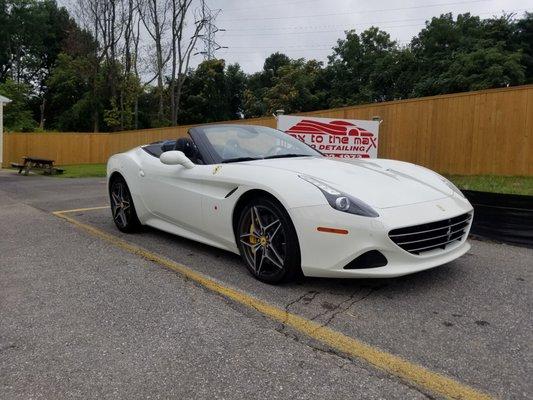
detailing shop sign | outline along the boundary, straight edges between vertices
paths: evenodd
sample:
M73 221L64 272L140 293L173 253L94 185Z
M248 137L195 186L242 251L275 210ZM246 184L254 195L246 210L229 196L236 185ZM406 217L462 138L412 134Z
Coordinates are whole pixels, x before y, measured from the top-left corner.
M378 141L379 121L338 119L319 118L303 116L293 116L279 115L277 123L277 128L302 141L329 157L340 158L377 158Z

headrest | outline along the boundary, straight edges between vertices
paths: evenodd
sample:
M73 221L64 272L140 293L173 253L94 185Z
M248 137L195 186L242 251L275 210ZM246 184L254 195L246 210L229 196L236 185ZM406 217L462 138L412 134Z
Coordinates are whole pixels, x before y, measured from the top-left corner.
M179 138L176 142L175 150L181 151L190 159L194 159L197 155L198 151L195 144L194 143L190 138Z

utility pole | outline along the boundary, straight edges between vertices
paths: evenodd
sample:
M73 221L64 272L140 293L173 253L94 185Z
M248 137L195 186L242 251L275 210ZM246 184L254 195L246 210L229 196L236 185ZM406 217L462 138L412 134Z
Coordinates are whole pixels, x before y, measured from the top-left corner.
M217 43L215 36L217 32L225 31L225 29L219 28L215 25L215 21L217 17L221 11L221 9L217 9L213 10L208 7L206 3L206 0L202 0L202 18L205 22L204 29L204 33L198 37L204 42L204 50L194 54L204 54L204 60L211 60L215 58L215 53L217 50L229 48L226 46L222 46Z

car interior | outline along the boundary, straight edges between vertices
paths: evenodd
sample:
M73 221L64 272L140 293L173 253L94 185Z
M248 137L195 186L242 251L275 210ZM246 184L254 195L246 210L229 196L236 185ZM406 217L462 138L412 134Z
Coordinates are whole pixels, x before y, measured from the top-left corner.
M152 143L141 148L154 157L159 158L163 152L174 150L180 151L184 153L186 157L190 159L193 163L198 164L204 164L204 163L197 147L193 141L189 138L180 138L176 140L168 140L157 142Z

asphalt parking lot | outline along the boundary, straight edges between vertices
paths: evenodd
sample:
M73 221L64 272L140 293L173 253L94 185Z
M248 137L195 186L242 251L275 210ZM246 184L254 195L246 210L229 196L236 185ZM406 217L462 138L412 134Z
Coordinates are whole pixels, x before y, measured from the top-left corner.
M21 177L10 171L0 171L0 398L296 398L398 399L439 398L432 391L377 368L356 357L349 357L257 311L219 295L178 274L57 217L53 211L107 206L105 179L65 179L37 176ZM402 358L496 398L524 399L533 397L532 356L533 250L474 240L471 252L449 265L407 277L382 280L341 280L309 279L279 286L264 285L252 278L236 255L150 229L134 235L123 235L114 226L107 208L68 213L74 220L183 265L224 285Z

